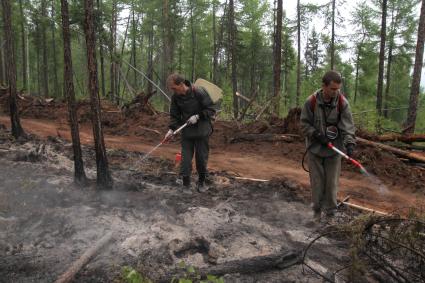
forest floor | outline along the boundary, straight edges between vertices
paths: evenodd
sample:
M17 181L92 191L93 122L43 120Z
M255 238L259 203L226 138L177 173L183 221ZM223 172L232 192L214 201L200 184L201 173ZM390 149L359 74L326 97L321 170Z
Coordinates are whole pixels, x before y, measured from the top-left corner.
M238 133L286 133L299 134L296 117L242 125L235 122L217 121L212 139L209 165L215 185L205 194L182 192L177 183L173 157L179 150L179 140L161 146L146 162L140 163L140 157L160 141L167 129L167 114L153 116L133 110L122 111L102 100L104 130L109 161L115 184L113 191L96 192L93 185L86 189L79 189L72 184L72 150L64 103L26 98L21 102L22 124L26 132L35 135L23 141L12 141L6 128L1 130L0 149L0 227L0 255L4 260L0 261L0 282L50 282L57 278L69 265L108 231L114 232L114 244L109 245L77 275L77 282L104 282L119 278L121 265L129 265L145 271L147 275L155 278L182 260L199 268L232 260L284 251L303 249L319 227L312 220L312 214L309 204L309 174L302 170L301 162L305 148L302 139L290 143L282 142L229 142ZM339 197L351 196L350 202L387 212L408 207L425 207L425 169L419 166L401 161L393 155L373 148L358 146L356 156L375 177L371 178L362 175L353 167L344 162ZM287 269L247 275L241 274L228 275L225 282L280 282L286 277L288 281L321 282L320 278L298 266ZM80 132L87 175L95 180L95 162L88 103L79 103ZM331 266L337 266L344 253L332 239L324 239L310 258L319 269L326 271ZM3 108L0 123L9 126L7 108ZM267 182L256 182L234 178L241 177L271 180Z

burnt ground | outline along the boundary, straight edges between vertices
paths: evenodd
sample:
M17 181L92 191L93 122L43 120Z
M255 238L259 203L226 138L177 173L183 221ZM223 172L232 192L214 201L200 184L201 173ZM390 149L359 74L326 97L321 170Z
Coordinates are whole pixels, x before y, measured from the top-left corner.
M188 265L204 267L240 259L286 251L303 249L319 227L313 222L308 202L297 184L283 179L262 183L235 180L224 172L212 172L215 184L207 193L201 194L194 191L184 191L175 183L176 179L171 161L155 158L148 159L146 163L139 164L139 153L116 150L108 150L115 184L113 191L96 191L94 185L84 188L74 185L72 179L71 144L55 138L45 141L34 138L16 142L11 140L8 133L2 130L0 141L0 282L52 282L89 248L107 232L113 232L114 241L101 250L78 274L74 282L120 282L122 266L132 266L154 279L183 261ZM298 265L285 270L275 270L254 274L229 274L224 277L226 282L321 282L321 278ZM310 254L310 264L324 272L330 267L334 268L340 264L343 253L333 239L323 239L317 245L317 249ZM93 180L95 176L92 148L83 147L87 175Z

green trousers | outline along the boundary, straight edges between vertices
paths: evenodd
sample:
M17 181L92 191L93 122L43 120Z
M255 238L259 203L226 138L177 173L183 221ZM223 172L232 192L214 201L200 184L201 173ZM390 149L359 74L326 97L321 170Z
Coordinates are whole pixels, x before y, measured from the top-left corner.
M308 159L310 180L312 196L313 208L314 211L335 209L337 205L337 195L341 165L341 158L338 154L330 157L320 157L308 151Z

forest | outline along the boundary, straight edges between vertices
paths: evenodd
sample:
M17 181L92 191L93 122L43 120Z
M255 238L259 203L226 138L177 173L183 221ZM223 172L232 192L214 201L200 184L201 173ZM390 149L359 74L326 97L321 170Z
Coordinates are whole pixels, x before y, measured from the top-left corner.
M295 0L286 2L281 0L0 0L0 282L108 282L131 283L173 282L184 283L260 282L425 282L425 83L423 62L425 35L425 0ZM354 122L351 153L346 145L340 150L327 141L323 145L341 154L341 166L323 173L336 173L335 208L330 212L313 210L314 177L304 166L312 161L300 120L301 110L309 96L322 87L322 76L329 70L337 70L342 76L341 89L349 104ZM179 73L192 83L201 77L222 89L223 96L209 124L213 129L208 137L208 171L181 175L184 135L170 128L171 96L167 79L171 73ZM188 118L197 122L203 112ZM171 139L163 138L171 131Z

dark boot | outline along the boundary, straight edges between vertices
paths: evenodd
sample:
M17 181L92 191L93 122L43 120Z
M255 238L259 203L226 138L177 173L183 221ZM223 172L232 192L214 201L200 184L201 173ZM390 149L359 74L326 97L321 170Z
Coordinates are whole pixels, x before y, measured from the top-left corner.
M183 186L189 188L191 183L191 181L190 176L183 176L182 178L183 182Z
M207 191L208 190L208 186L205 183L206 179L206 175L202 174L198 176L200 177L199 178L197 183L197 187L196 187L198 192L202 193Z

